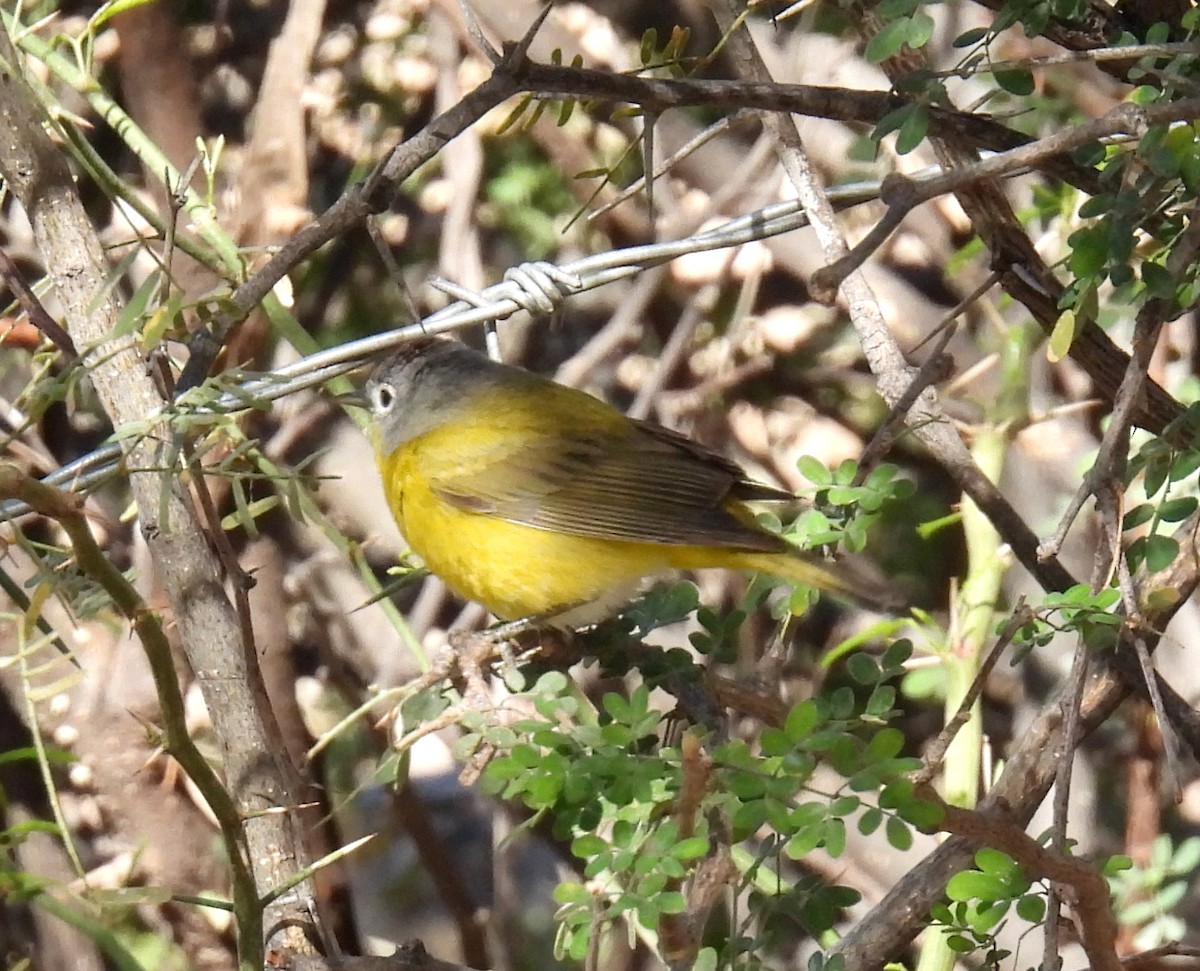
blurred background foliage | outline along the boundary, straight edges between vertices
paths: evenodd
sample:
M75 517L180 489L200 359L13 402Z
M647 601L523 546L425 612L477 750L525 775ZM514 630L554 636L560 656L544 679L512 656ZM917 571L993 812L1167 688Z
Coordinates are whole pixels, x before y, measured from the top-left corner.
M808 229L727 251L693 254L573 299L550 320L519 313L499 326L505 357L689 434L802 497L799 534L828 542L848 528L851 550L916 608L895 618L721 574L663 590L595 634L575 667L555 655L501 668L482 710L437 683L406 692L454 628L481 627L485 616L411 570L359 430L329 395L310 391L228 417L181 417L236 561L255 578L248 597L258 656L290 752L320 783L326 820L316 856L371 832L377 839L322 875L321 893L343 948L360 954L418 936L435 956L480 967L525 969L556 960L632 971L659 961L703 871L726 890L684 938L687 965L810 966L933 846L928 810L906 782L1020 597L1040 605L1042 593L995 533L971 548L959 486L911 435L898 434L871 488L857 493L857 459L888 416L844 307L813 301L809 282L824 258ZM289 20L304 21L303 0L160 3L4 3L27 35L28 66L114 265L112 284L134 308L127 323L161 372L177 375L186 336L209 320L236 281L175 252L170 285L142 209L176 217L138 138L101 116L94 92L107 91L181 172L204 146L192 183L250 271L379 159L488 75L452 0L341 0L315 16L310 51L295 48L292 87L269 76L270 46ZM158 746L156 696L138 648L51 521L28 516L6 526L1 779L8 809L0 936L10 967L229 967L232 943L226 914L181 899L227 893L220 842L196 796ZM917 208L863 268L894 338L920 367L953 310L957 323L937 385L943 406L1022 519L1040 536L1050 534L1095 455L1112 399L1067 353L1082 324L1093 320L1125 347L1148 299L1174 300L1150 373L1183 406L1197 398L1194 263L1170 265L1200 183L1193 122L1079 151L1071 160L1095 177L1091 193L1037 171L1004 182L1021 228L1066 288L1052 335L995 286L955 311L993 272L970 218L950 195ZM654 212L642 192L616 199L642 172L639 113L588 100L498 108L411 177L370 229L346 232L293 270L272 314L255 313L229 339L218 382L409 323L450 302L431 278L478 290L531 258L562 264L589 253L677 237L792 195L766 131L754 116L702 105L654 118L657 159L665 159L728 113L730 125L656 179ZM778 82L906 95L898 111L849 123L798 118L814 166L831 186L923 171L937 160L926 137L934 109L952 102L1038 139L1102 115L1123 101L1166 105L1195 91L1195 10L1182 3L892 1L862 6L827 2L754 5L744 20ZM1069 819L1077 853L1133 861L1113 879L1126 949L1195 937L1196 828L1200 806L1194 758L1182 764L1183 801L1171 805L1161 775L1161 739L1145 705L1130 702L1080 749ZM530 52L535 60L665 77L734 78L721 33L702 3L557 3ZM5 460L39 477L101 446L114 432L83 375L43 340L10 289L0 328ZM974 760L946 767L972 799L1066 675L1077 637L1104 639L1113 603L1078 592L1026 631L1023 663L993 668L973 717ZM976 966L1034 967L1038 947L1020 941L1043 917L1044 888L985 855L934 915ZM1195 512L1195 439L1134 433L1129 504L1132 551L1161 568L1181 551L1166 532ZM91 489L86 510L97 540L156 610L163 606L120 474ZM8 197L0 214L0 245L53 315L56 304L24 214ZM1159 666L1186 699L1200 691L1188 654L1198 619L1190 603L1166 633ZM539 8L514 0L475 10L493 40L519 38ZM1062 561L1086 581L1102 542L1090 511L1066 537ZM712 673L726 680L718 719L688 693ZM841 216L853 244L885 211L873 202ZM920 48L924 64L889 82L880 64ZM199 739L209 725L194 687L188 715ZM997 582L978 602L961 594L990 570ZM1110 48L1135 43L1167 46L1118 61ZM724 739L697 755L696 723ZM686 789L700 778L705 795L686 812ZM917 946L879 958L917 960Z

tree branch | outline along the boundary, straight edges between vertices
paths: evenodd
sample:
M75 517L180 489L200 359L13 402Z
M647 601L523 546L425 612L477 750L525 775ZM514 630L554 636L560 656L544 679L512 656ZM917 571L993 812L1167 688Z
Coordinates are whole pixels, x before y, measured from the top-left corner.
M121 310L101 243L84 210L62 154L45 133L45 115L21 74L20 62L7 33L0 30L0 174L26 211L50 278L61 301L68 331L88 362L97 394L116 429L149 421L148 433L123 440L124 460L141 527L182 636L183 644L204 694L222 750L229 787L244 828L248 856L261 894L303 868L290 812L277 812L297 805L294 770L280 759L283 749L253 660L244 656L237 619L224 592L218 566L176 470L161 471L173 432L161 414L165 404L148 374L146 362L133 337L112 339ZM244 967L261 967L263 940L245 925L254 901L239 900L241 961ZM271 920L308 918L308 889L272 905Z

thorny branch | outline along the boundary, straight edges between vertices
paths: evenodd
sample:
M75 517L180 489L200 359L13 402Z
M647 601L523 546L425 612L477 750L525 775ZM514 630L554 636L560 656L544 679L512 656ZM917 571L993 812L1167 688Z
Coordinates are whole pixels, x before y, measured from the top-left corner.
M1188 99L1159 106L1149 112L1140 106L1129 103L1119 105L1097 120L1049 135L1033 143L1001 152L932 177L920 180L894 175L885 180L880 199L888 205L887 213L865 238L846 256L816 272L813 282L819 298L824 294L826 300L846 274L858 267L884 242L914 208L930 200L983 180L1009 175L1038 166L1044 159L1057 157L1104 138L1115 136L1140 137L1152 125L1196 117L1200 112L1200 99Z
M205 697L220 741L230 790L237 808L257 886L264 890L283 883L299 869L299 837L290 814L264 811L299 805L293 768L278 757L282 750L255 666L244 654L237 619L221 586L220 571L179 476L161 473L160 443L172 440L170 430L161 419L146 437L126 440L124 447L131 489L139 510L139 521ZM110 272L101 242L81 203L64 157L45 132L42 112L21 73L19 59L6 32L0 30L0 174L29 217L43 259L62 304L69 334L92 360L90 374L103 404L115 427L143 421L162 410L163 402L133 338L112 339L122 307L108 281ZM246 891L235 901L243 963L260 965L263 944L257 899ZM297 897L274 904L266 917L273 922L292 909L306 917L307 907L297 902L312 890L302 886Z
M235 293L233 302L241 314L258 304L284 274L324 243L380 209L405 177L493 106L521 90L599 98L609 91L614 99L641 104L649 114L684 104L720 105L722 97L735 105L835 117L853 111L852 121L873 120L898 106L894 95L856 92L862 99L848 100L846 92L753 82L691 82L669 82L523 63L523 50L509 51L490 80L399 148L372 176L290 241L265 268ZM977 143L1011 154L955 170L933 182L917 186L902 183L887 225L897 223L911 208L933 195L1028 166L1040 167L1077 184L1094 185L1094 172L1077 169L1057 156L1065 143L1031 143L1000 125L963 113L933 112L934 132L951 125L977 139ZM1041 562L1035 538L995 489L953 447L944 455L959 482L986 509L1025 562L1050 589L1066 587L1073 579L1056 561ZM950 816L948 827L964 836L978 839L980 819L1000 819L1001 831L1033 869L1055 879L1075 880L1081 888L1081 899L1090 910L1096 890L1090 879L1023 843L1024 836L1012 821L1026 813L1038 784L1032 780L1021 798L1011 802L1012 814ZM1092 727L1121 692L1109 671L1096 679L1087 713ZM202 381L212 362L211 349L197 342L180 388ZM1095 966L1110 967L1104 945L1108 928L1103 915L1095 909ZM941 419L927 394L917 406L918 420L937 422ZM1074 140L1095 137L1110 119L1069 132ZM1055 726L1046 720L1035 727L1028 744L1054 736ZM1169 108L1178 117L1192 117L1197 106L1181 103ZM1141 409L1141 397L1115 392L1118 400ZM925 440L935 448L949 441L937 434ZM830 282L837 282L849 262L830 272ZM884 338L878 331L864 334L864 343ZM998 797L992 805L1003 807L1006 797ZM219 348L221 329L213 335Z
M70 541L80 569L107 591L115 606L134 628L149 663L162 711L166 751L180 763L206 800L218 822L229 856L236 899L254 901L256 894L240 820L230 795L189 734L183 698L172 659L171 649L160 620L96 542L84 513L84 498L44 484L24 475L13 465L0 462L0 495L20 498L40 514L60 524Z
M191 356L180 377L178 386L180 393L198 385L206 378L221 348L224 335L262 301L283 277L324 244L361 224L370 216L382 211L390 201L392 193L422 164L435 156L450 141L480 119L489 110L519 91L518 79L524 64L522 48L514 48L484 83L391 152L364 181L356 184L318 218L300 230L257 272L233 292L229 300L235 309L218 317L211 331L199 330L192 342Z

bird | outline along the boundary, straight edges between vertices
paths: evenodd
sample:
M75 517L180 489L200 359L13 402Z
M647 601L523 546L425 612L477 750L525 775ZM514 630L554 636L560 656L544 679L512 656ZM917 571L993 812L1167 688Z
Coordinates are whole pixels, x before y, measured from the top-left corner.
M388 505L412 551L459 596L481 604L502 621L533 620L550 627L578 628L604 620L636 597L647 581L679 571L712 568L763 572L852 599L864 597L860 582L760 525L749 503L795 501L791 493L751 480L737 463L671 429L630 417L596 397L518 367L496 362L456 340L424 336L406 342L374 367L363 389L372 415L369 428Z

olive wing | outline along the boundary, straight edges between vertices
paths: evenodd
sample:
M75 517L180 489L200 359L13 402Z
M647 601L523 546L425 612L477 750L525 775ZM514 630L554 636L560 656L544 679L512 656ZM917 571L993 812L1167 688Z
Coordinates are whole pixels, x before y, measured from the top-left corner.
M728 509L729 500L791 498L788 494L749 482L733 462L667 429L628 420L616 414L597 414L598 421L578 420L566 431L545 420L519 422L520 434L496 435L491 447L477 450L474 462L429 473L430 486L439 497L459 508L535 528L600 539L675 545L699 545L772 552L786 548L784 543Z

